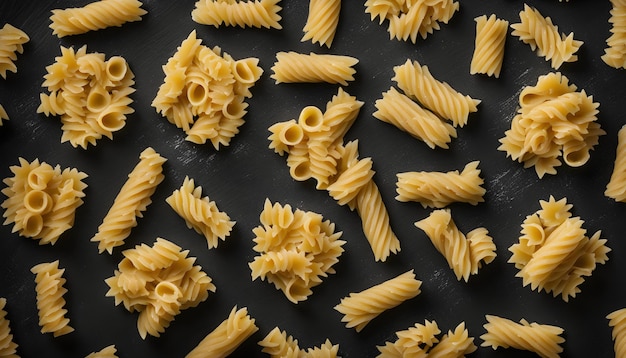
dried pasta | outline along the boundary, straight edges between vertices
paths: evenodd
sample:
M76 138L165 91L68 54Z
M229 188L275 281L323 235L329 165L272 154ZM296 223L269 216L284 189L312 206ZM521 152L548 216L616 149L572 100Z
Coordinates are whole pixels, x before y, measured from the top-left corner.
M117 350L115 346L116 345L110 345L96 352L92 352L84 358L118 358L117 354Z
M219 240L225 240L230 234L235 222L231 220L227 213L219 211L215 202L210 200L208 196L202 197L202 186L195 186L193 178L185 177L182 186L173 192L166 200L166 201L178 215L183 218L190 229L194 229L197 233L202 235L206 238L209 249L217 247Z
M46 116L60 116L63 133L61 137L61 143L70 141L71 146L86 149L89 144L96 145L96 141L103 137L113 138L113 133L122 129L125 125L128 114L135 113L130 104L134 101L129 97L134 91L134 75L125 59L120 56L113 56L106 60L103 53L87 53L86 45L75 51L73 47L67 48L61 46L61 56L57 56L54 63L46 67L47 72L44 76L42 87L46 87L51 94L40 93L40 103L36 113L42 113Z
M267 353L270 357L275 358L293 357L294 358L334 358L338 357L339 344L334 345L327 339L321 346L305 349L301 349L298 344L298 340L289 335L285 331L281 331L279 327L275 327L260 341L258 343L262 348L262 353Z
M304 35L301 40L302 42L310 40L314 43L318 43L329 48L331 47L336 31L339 20L339 16L341 7L341 0L309 0L309 7L307 20L303 29Z
M496 248L492 238L488 235L488 231L484 228L478 228L470 231L466 236L459 230L453 220L449 209L440 209L432 212L428 217L417 222L414 225L424 231L438 251L445 257L450 267L454 272L458 280L462 279L467 282L470 275L477 274L483 263L486 264L491 263L496 258Z
M110 255L115 247L123 245L126 238L130 235L131 229L137 225L137 217L141 218L143 213L152 202L151 197L164 178L162 166L167 159L162 158L153 148L149 147L142 151L139 157L139 161L129 174L127 179L119 191L113 203L98 229L97 233L91 238L91 242L97 242L99 253L107 251Z
M10 321L6 318L7 314L5 309L6 303L6 298L0 298L0 357L13 358L18 358L20 357L16 354L16 350L18 346L13 340L13 336L9 325Z
M202 45L202 40L197 39L195 29L181 44L163 68L165 77L151 105L171 123L182 129L187 135L186 140L200 145L210 141L215 149L219 150L220 146L228 146L232 138L238 133L248 106L244 99L252 97L251 89L264 71L258 65L258 59L253 57L236 60L216 46L212 49Z
M3 217L5 218L4 225L13 224L12 232L16 232L21 236L37 240L40 245L48 244L54 245L63 233L70 229L74 224L76 210L83 204L84 191L87 186L83 181L88 175L73 168L66 168L62 170L58 164L54 168L49 164L36 159L29 163L26 159L19 158L19 165L11 166L12 177L5 178L3 182L6 186L1 192L8 197L0 206L5 210Z
M312 293L312 288L322 283L322 279L335 272L333 267L343 252L344 241L340 239L342 232L335 232L335 225L328 220L324 221L322 215L309 211L305 212L299 209L293 210L289 204L282 206L278 203L273 204L266 198L260 217L261 225L253 229L255 245L252 249L259 254L249 264L253 280L260 278L274 284L276 289L280 289L291 302L296 303L307 299Z
M612 25L610 30L611 34L606 41L607 45L605 49L605 54L600 58L608 65L617 69L622 68L626 69L626 3L621 0L611 0L611 6L609 22Z
M618 133L618 143L616 151L616 156L612 173L608 184L604 193L606 197L608 197L620 202L626 202L626 126L623 126Z
M7 23L0 29L0 74L5 80L7 72L17 73L17 67L15 63L17 59L17 53L22 54L24 50L23 45L30 40L29 36L21 30Z
M520 272L515 276L522 277L524 287L530 285L532 290L545 291L555 296L560 295L566 303L570 297L575 297L580 291L579 285L583 283L585 276L590 276L598 264L604 264L608 259L607 253L612 250L606 246L607 239L600 239L601 231L597 231L591 237L587 237L587 230L582 227L584 221L577 217L572 217L571 209L572 205L567 203L566 198L557 201L551 196L548 201L540 200L541 209L527 217L522 224L521 235L518 243L512 245L508 250L513 253L508 262L513 263Z
M380 353L377 358L427 357L443 357L458 358L463 357L477 350L476 346L473 342L474 338L470 337L464 322L460 323L454 330L450 330L439 338L437 337L441 332L436 322L426 320L423 325L418 323L406 330L396 332L397 339L393 342L385 342L385 346L376 346Z
M217 28L221 26L237 26L243 28L249 27L282 29L280 23L281 17L278 13L283 9L278 5L281 0L251 0L247 1L237 0L198 0L192 13L192 20L200 24L211 25Z
M64 286L66 279L62 276L66 269L59 269L59 261L57 260L49 263L43 263L36 265L31 268L31 272L36 275L35 279L36 287L35 286L39 321L39 325L41 328L41 333L52 333L55 338L75 331L69 324L69 319L64 316L68 311L64 307L66 303L64 296L67 290Z
M535 323L537 322L530 323L522 318L519 323L511 320L493 315L486 315L487 322L484 326L487 332L479 337L484 341L481 345L483 347L491 346L495 351L498 347L507 348L511 348L533 352L544 358L558 358L563 349L560 345L566 341L561 335L565 330L557 326Z
M609 313L606 317L609 321L609 325L612 329L612 338L614 342L614 349L615 357L623 357L626 353L626 309L619 309Z
M479 161L474 161L467 164L461 173L457 170L444 173L440 172L406 172L397 174L396 191L397 193L396 200L403 202L412 201L420 202L424 208L430 207L435 208L442 208L454 202L462 202L476 205L484 201L483 197L486 191L482 186L484 181L480 176L481 170L478 169Z
M498 18L493 14L488 17L484 15L475 18L476 25L475 46L470 66L470 74L484 74L498 78L501 71L504 55L504 51L509 22Z
M569 82L568 78L558 72L552 72L538 78L536 85L523 88L519 96L519 110L512 120L511 129L506 131L504 137L499 140L501 144L497 149L506 152L507 156L524 164L524 168L533 167L540 179L546 174L557 174L556 168L562 164L560 156L569 167L579 167L585 164L590 158L590 151L597 145L600 136L606 134L597 121L599 103L593 101L593 96L588 96L584 90L577 92L577 87Z
M385 311L395 307L407 300L415 297L420 293L421 281L416 279L412 269L398 276L359 292L349 294L349 296L342 298L340 303L333 308L344 315L341 321L346 323L346 328L354 328L358 333L373 319Z
M215 292L216 288L211 279L202 269L200 265L194 265L196 258L188 256L189 250L184 250L172 242L158 237L152 246L142 244L122 252L124 257L118 265L118 269L114 271L115 275L104 280L109 287L106 297L114 297L116 306L121 303L130 312L139 312L137 323L138 332L143 340L148 335L159 337L182 310L196 306L207 299L209 292Z
M391 79L396 81L399 88L408 96L418 100L421 104L441 117L451 121L455 127L462 127L467 124L469 114L477 111L477 106L481 100L474 99L467 95L464 95L452 88L448 83L437 80L430 72L427 66L422 66L416 61L407 60L403 65L395 66L394 69L395 76Z
M2 105L1 103L0 106L0 126L2 126L3 122L3 120L9 120L8 113L7 115L6 111Z
M513 36L517 36L523 42L529 45L533 51L537 50L537 55L542 57L551 62L551 67L555 69L559 69L563 63L574 62L578 59L576 53L582 45L583 41L575 40L573 32L568 35L558 32L558 27L554 25L550 17L544 17L537 9L524 4L524 10L519 13L520 23L515 23L511 25Z
M313 53L305 54L290 51L276 53L276 61L271 69L274 73L270 77L275 80L276 84L283 83L299 83L303 82L308 83L324 82L334 84L348 85L348 81L353 81L356 71L353 67L360 61L354 57L342 55L320 54Z
M185 356L185 358L202 358L206 357L219 358L227 357L232 353L248 338L258 330L258 328L255 323L255 319L251 318L246 307L239 309L235 306L231 311L228 317L202 340L196 347Z

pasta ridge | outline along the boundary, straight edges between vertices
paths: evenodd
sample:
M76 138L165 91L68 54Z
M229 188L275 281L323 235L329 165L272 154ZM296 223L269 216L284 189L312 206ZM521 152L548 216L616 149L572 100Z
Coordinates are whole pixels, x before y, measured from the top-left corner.
M509 24L507 20L497 18L495 14L492 14L488 17L484 15L475 18L476 25L475 46L470 65L470 74L475 74L480 73L499 78L502 66L504 54L504 48Z
M53 262L37 264L31 268L31 272L35 274L35 278L37 298L37 306L39 318L39 323L42 333L53 333L54 338L60 336L73 332L75 330L69 324L69 319L64 316L68 311L64 307L66 302L63 296L68 291L64 286L67 280L62 276L65 270L58 268L59 260Z
M309 5L309 10L307 20L303 30L304 34L301 40L302 42L310 40L314 43L318 43L329 48L331 47L336 31L339 20L339 15L341 7L341 0L310 0Z
M615 68L626 68L626 51L625 47L626 43L626 30L624 26L626 23L626 4L620 0L610 0L612 7L610 11L609 23L611 24L610 35L606 41L607 46L605 49L605 54L601 56L601 59L608 65Z
M16 350L18 346L13 340L13 336L11 333L10 325L10 321L6 318L7 314L5 309L6 305L6 298L1 297L0 300L0 356L8 358L18 358L20 357L16 354Z
M276 84L283 83L312 82L324 82L334 84L348 85L348 81L353 81L356 71L352 68L360 61L354 57L343 55L317 54L312 52L308 54L299 53L292 51L276 53L276 61L271 69L274 73L270 77L275 80Z
M6 22L0 30L0 75L5 80L7 72L17 73L17 67L15 63L17 59L17 53L22 54L24 49L23 45L31 40L29 36L21 30L7 23ZM4 116L0 115L1 118L7 119L6 113L3 112Z

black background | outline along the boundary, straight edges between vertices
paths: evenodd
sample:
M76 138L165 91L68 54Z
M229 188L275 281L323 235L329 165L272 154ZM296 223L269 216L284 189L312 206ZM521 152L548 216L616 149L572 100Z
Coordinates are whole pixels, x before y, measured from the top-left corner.
M182 357L225 318L233 306L247 307L260 329L235 352L233 356L264 356L257 344L275 325L297 338L302 348L320 345L328 337L345 357L371 357L377 354L376 346L395 339L394 332L434 319L445 332L463 321L479 346L486 313L564 327L564 357L613 356L613 348L606 314L626 306L624 240L626 206L602 195L613 168L618 131L624 123L625 71L613 69L601 61L609 34L610 1L542 0L526 2L552 18L562 32L574 32L576 39L584 41L578 62L564 64L560 70L580 89L585 89L600 105L599 123L606 132L585 166L578 168L558 167L558 174L539 180L535 173L496 150L515 113L519 91L553 69L509 32L500 79L468 74L474 45L475 17L493 13L511 23L518 22L524 1L464 0L448 25L416 44L389 39L386 27L370 20L362 1L343 0L338 30L331 50L300 40L307 15L308 0L282 0L282 30L218 28L196 24L190 19L195 0L167 1L145 0L143 6L148 12L140 22L58 40L49 28L50 9L83 6L87 1L36 1L6 0L0 1L0 25L8 22L26 32L32 38L17 61L18 73L0 81L0 99L11 119L0 128L0 179L12 176L9 166L18 164L18 157L76 168L88 174L85 204L77 210L75 227L64 233L55 246L39 246L37 242L11 233L12 226L0 226L0 297L6 297L8 316L20 356L26 357L80 357L114 343L120 356ZM366 103L345 140L359 139L360 157L372 157L378 184L403 250L383 263L375 262L356 213L338 205L325 191L316 191L313 182L296 182L291 179L284 159L268 148L269 125L294 118L306 105L324 106L338 88L329 84L275 84L270 75L276 52L288 50L351 55L358 58L356 79L344 89ZM255 87L244 126L228 147L215 151L210 144L199 146L184 140L184 133L158 115L150 105L164 76L161 67L194 28L205 46L219 46L235 58L258 57L265 72ZM133 108L126 127L85 150L61 142L60 120L36 114L45 69L60 53L59 46L84 46L91 52L125 56L136 78ZM346 250L335 267L337 271L316 288L308 300L294 305L268 282L252 281L247 263L254 259L252 227L257 226L265 198L322 214L342 231ZM567 197L590 234L600 229L612 250L608 264L598 267L581 287L582 292L568 303L523 286L509 260L508 248L518 240L521 221L539 208L539 199ZM197 307L182 311L161 337L142 340L136 329L137 314L130 313L106 296L105 278L112 276L124 250L140 243L151 244L160 236L186 248L214 281L218 291ZM397 172L459 170L472 160L479 160L486 189L485 202L478 205L452 204L452 216L463 232L485 225L495 240L498 257L467 282L459 282L422 231L412 224L431 213L416 203L399 203L394 198ZM448 149L430 150L425 144L372 116L375 100L392 85L393 67L409 59L428 65L433 75L461 92L483 101ZM98 253L96 244L90 241L142 150L149 145L166 158L165 177L153 197L153 202L124 245L111 256ZM373 320L361 333L345 328L334 306L344 297L411 269L423 283L421 294ZM195 179L213 201L237 222L231 236L214 250L207 250L205 239L189 229L164 200L181 185L186 174ZM39 333L32 265L58 259L65 270L68 317L76 332L57 338ZM533 353L480 347L474 357L532 357Z

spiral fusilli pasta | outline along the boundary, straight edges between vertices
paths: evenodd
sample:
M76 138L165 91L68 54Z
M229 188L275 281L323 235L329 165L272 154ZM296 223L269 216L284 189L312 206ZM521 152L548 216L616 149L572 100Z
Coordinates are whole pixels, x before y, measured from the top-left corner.
M614 349L615 357L621 357L626 355L626 309L619 309L609 313L606 317L609 321L609 325L612 329L612 338L614 342Z
M279 327L275 327L260 341L258 343L262 348L262 352L268 354L273 358L283 358L287 357L298 358L336 358L339 350L339 345L334 345L327 339L323 344L318 347L314 347L306 349L301 349L298 344L298 340L287 334L286 331L281 331Z
M13 358L18 358L20 357L16 354L16 350L18 346L13 340L13 336L11 333L10 325L10 321L6 318L7 314L5 309L6 303L6 298L0 298L0 357Z
M488 17L484 15L475 18L476 25L475 46L470 66L470 74L484 74L498 78L501 71L504 55L505 44L509 23L505 20L497 18L495 13Z
M274 73L270 77L275 80L276 84L283 83L294 83L305 82L309 83L322 82L347 86L349 81L353 81L356 71L352 68L360 61L353 57L342 55L320 54L313 53L305 54L290 51L276 53L276 61L271 69Z
M303 29L304 35L300 41L306 41L310 40L314 43L318 43L329 48L331 47L336 31L339 20L339 16L341 7L341 0L309 0L309 10L307 20Z
M615 68L626 68L626 2L619 0L610 0L612 7L610 11L609 23L612 25L610 30L611 34L606 41L607 47L605 50L605 54L600 58L608 65Z
M23 54L23 45L30 40L29 36L21 30L7 23L0 29L0 76L6 79L7 70L8 71L15 73L17 72L17 66L14 64L17 59L17 54Z
M110 345L98 351L89 354L84 358L118 358L117 354L117 350L115 346L115 345Z
M618 143L616 151L616 156L612 173L604 194L608 197L620 202L626 202L626 126L623 126L618 133Z
M198 0L192 13L192 20L200 24L211 25L215 27L226 26L238 26L243 28L247 27L266 28L283 29L280 24L281 16L278 14L282 8L278 4L282 0L251 0L247 1L237 0Z
M62 276L65 270L59 268L59 261L57 260L49 263L43 263L36 265L31 268L31 272L36 275L35 280L36 285L35 289L37 294L37 306L39 318L39 324L41 328L41 333L52 333L55 338L75 331L69 324L69 319L64 316L68 311L64 307L66 303L64 296L67 290L64 286L66 279Z

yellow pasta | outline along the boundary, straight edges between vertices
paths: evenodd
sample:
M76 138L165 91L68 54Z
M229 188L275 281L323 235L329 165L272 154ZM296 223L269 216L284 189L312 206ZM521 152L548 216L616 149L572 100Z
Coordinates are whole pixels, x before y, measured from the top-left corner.
M519 13L520 23L515 23L511 25L513 36L517 36L522 41L530 46L533 51L537 50L537 55L545 58L551 62L551 67L558 70L562 64L568 62L575 62L578 58L576 54L583 42L575 39L573 33L566 35L558 32L558 27L554 25L550 17L544 17L537 9L524 4L524 10Z
M511 348L530 351L544 358L558 358L563 349L560 345L566 341L560 336L564 331L561 327L536 323L537 322L530 323L524 319L517 323L508 319L492 315L486 315L487 322L484 326L487 332L479 337L484 341L481 345L483 347L491 346L495 351L498 347L507 348Z
M15 73L17 72L17 66L14 64L17 59L17 54L23 54L23 45L30 40L29 36L21 30L7 23L0 29L0 74L5 80L8 71Z
M141 8L142 4L139 0L99 0L78 8L56 9L52 10L51 21L50 27L53 31L53 34L61 38L70 35L74 35L107 28L110 27L119 27L128 22L141 21L141 16L145 15L147 11Z
M138 163L129 174L126 181L119 191L111 207L98 228L98 232L91 238L91 242L97 242L99 253L107 251L110 255L115 247L123 245L126 238L130 235L131 229L137 225L137 217L141 218L143 213L152 202L151 197L158 185L163 181L164 177L162 170L163 163L167 160L159 155L153 148L149 147L140 153Z
M470 74L484 74L498 78L500 74L502 66L504 54L504 49L509 23L505 20L497 18L494 13L488 17L484 15L475 18L476 25L475 46L470 66Z
M194 185L194 180L187 177L186 176L181 187L173 192L166 200L175 212L184 219L188 227L194 230L206 238L209 249L217 247L219 240L225 240L230 234L235 222L230 220L230 217L224 212L219 211L215 202L210 200L208 196L202 197L202 187Z
M477 106L481 100L474 99L467 95L464 95L454 89L447 82L441 82L432 76L427 66L422 66L416 61L407 60L403 65L395 66L394 69L395 76L391 79L396 81L399 88L408 96L417 100L424 106L443 118L451 121L455 127L463 127L468 121L469 114L477 111Z
M6 111L2 105L1 103L0 106L0 126L2 126L3 122L3 120L9 120L8 113L7 115Z
M606 187L604 194L608 197L620 202L626 202L626 126L623 126L618 133L618 143L616 151L616 156L612 173L609 182Z
M385 311L395 307L407 300L415 297L420 293L421 281L416 279L412 269L405 273L359 292L354 293L350 293L348 297L342 298L340 303L333 308L343 314L342 322L345 322L347 328L354 328L358 333L373 319Z
M248 338L258 330L254 319L250 317L246 307L237 310L236 305L231 311L228 317L202 340L196 347L185 356L185 358L201 358L205 357L220 358L229 356L232 353Z
M488 235L488 231L483 228L476 229L465 235L459 230L453 220L449 209L440 209L432 212L428 217L417 222L414 225L424 231L435 247L446 259L450 267L454 272L458 280L464 279L467 282L471 274L477 274L483 263L487 264L493 261L496 256L496 248L492 238Z
M623 357L626 353L626 309L619 309L609 313L606 317L609 321L609 325L612 329L612 338L614 342L614 349L615 357Z
M10 325L9 327L10 321L6 317L7 313L5 310L6 302L6 298L0 298L0 357L12 358L16 358L20 357L16 354L16 350L18 346L13 340L13 335L11 334Z
M116 345L110 345L97 352L93 352L86 356L85 358L117 358L117 350L115 346Z
M610 30L611 34L606 41L607 45L605 49L605 54L601 58L606 64L617 69L622 68L626 68L626 2L619 0L610 0L612 6L610 13L609 23L612 25Z
M64 296L67 290L64 286L66 279L62 277L65 270L58 267L59 261L57 260L49 263L43 263L36 265L31 268L31 272L36 275L35 280L36 285L35 289L37 294L37 306L39 318L39 324L41 328L41 333L52 333L55 338L75 331L69 324L69 319L64 316L68 311L64 307L66 303Z
M273 73L270 77L275 80L276 84L283 83L297 83L304 82L309 83L324 82L334 84L348 85L348 81L353 81L356 71L353 67L360 61L353 57L342 55L320 54L313 53L305 54L290 51L276 53L276 61L272 69Z
M249 27L283 29L280 24L281 16L278 14L282 8L278 4L282 0L251 0L247 1L239 0L198 0L192 13L192 20L200 24L211 25L217 28L221 26L236 26L244 28Z
M298 344L298 340L289 335L285 331L281 331L278 327L274 327L258 344L262 347L262 352L267 354L273 358L283 358L287 357L300 358L336 358L338 353L339 345L334 345L327 339L323 344L318 347L314 347L306 349L301 349Z
M304 35L300 41L306 41L310 40L314 43L318 43L329 48L331 47L336 31L339 20L339 16L341 7L341 0L309 0L309 10L307 20L303 29Z

